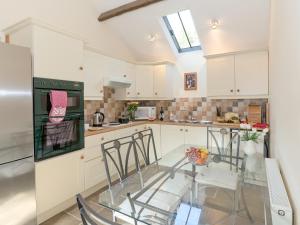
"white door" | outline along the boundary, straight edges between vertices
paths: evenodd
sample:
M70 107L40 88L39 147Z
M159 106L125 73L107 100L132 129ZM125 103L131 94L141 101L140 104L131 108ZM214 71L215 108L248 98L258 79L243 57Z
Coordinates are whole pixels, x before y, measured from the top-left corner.
M161 125L161 152L162 156L166 155L167 153L184 144L185 143L184 138L184 126L170 125Z
M38 215L51 209L52 209L59 204L74 197L78 193L82 192L84 189L84 168L83 151L75 151L77 152L70 153L60 156L42 161L35 164L36 185L37 207L37 213Z
M264 51L255 52L240 54L235 55L235 67L236 89L237 95L245 96L254 95L268 95L268 52Z
M131 81L131 86L128 88L126 88L126 96L127 98L131 98L136 97L136 74L135 65L127 63L126 64L125 72L124 74L127 79Z
M34 30L33 41L34 72L34 76L48 78L65 80L78 81L84 81L83 70L83 43L81 40L75 39L65 35L40 27L35 26Z
M85 190L94 186L106 180L106 176L104 163L101 157L99 157L85 162L84 170L85 178Z
M154 70L153 66L138 65L137 67L136 65L136 96L139 98L149 98L153 97L153 93L154 77Z
M199 127L185 126L185 144L189 144L196 145L199 147L207 147L207 128L205 127Z
M103 63L104 63L100 55L96 53L89 51L84 51L84 96L86 100L102 100L103 98L103 76L102 78L103 72L102 73L103 68Z
M171 84L169 80L168 82L167 76L166 65L158 65L154 66L154 97L163 98L170 97L168 96L170 87L169 87Z
M234 56L221 56L223 57L209 58L207 61L207 94L209 97L220 96L232 96L235 94L234 73Z

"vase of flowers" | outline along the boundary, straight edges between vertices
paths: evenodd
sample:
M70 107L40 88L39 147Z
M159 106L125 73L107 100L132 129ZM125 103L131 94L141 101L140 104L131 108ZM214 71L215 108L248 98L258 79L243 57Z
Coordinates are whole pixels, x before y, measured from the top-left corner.
M128 114L130 120L133 121L135 120L135 113L136 111L138 106L138 102L129 102L127 106L127 110Z

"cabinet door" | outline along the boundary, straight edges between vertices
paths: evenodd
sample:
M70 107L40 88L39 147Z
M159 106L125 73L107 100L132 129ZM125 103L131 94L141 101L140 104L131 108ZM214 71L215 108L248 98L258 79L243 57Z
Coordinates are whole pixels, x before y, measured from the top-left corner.
M149 66L139 65L137 66L136 67L136 94L138 98L149 98L153 97L153 89L154 75L154 71L153 66Z
M126 88L126 96L127 98L131 98L136 97L136 76L135 65L127 63L126 64L124 75L125 75L127 79L131 81L131 86L128 88Z
M164 98L168 97L169 91L168 92L170 84L171 85L170 81L168 81L166 66L167 65L156 65L158 66L154 66L154 97Z
M199 127L185 126L185 144L189 144L196 145L200 147L206 147L207 145L207 128L205 127Z
M264 51L256 52L235 55L235 61L236 89L237 95L245 96L252 95L268 95L268 52Z
M101 55L98 54L90 51L85 51L84 54L84 96L86 100L102 100L103 98L103 76L103 65L106 61L102 60Z
M184 144L184 126L170 125L161 125L161 152L162 156L166 155L167 153Z
M209 97L220 96L232 96L235 94L234 75L234 56L222 56L224 57L209 58L207 61L207 94Z
M93 159L86 162L85 163L84 173L85 175L85 190L94 186L106 180L106 176L104 164L101 157L100 157Z
M80 40L74 39L68 36L40 27L35 26L34 30L33 41L34 70L34 76L41 77L56 79L68 80L75 81L84 81L83 72L83 42Z
M35 164L36 182L37 210L38 215L51 209L69 199L74 197L77 193L84 191L84 161L82 157L84 151L79 151L67 154L46 160L39 162Z

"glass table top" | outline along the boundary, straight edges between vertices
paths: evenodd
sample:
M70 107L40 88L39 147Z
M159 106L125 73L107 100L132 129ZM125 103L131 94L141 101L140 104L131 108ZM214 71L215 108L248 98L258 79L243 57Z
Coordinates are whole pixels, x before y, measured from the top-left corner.
M229 164L222 162L217 163L211 162L204 166L197 166L190 163L185 155L185 150L191 145L182 145L166 154L157 162L143 168L140 172L134 173L121 183L117 182L108 189L99 195L99 204L112 210L117 221L122 221L131 224L152 224L167 225L171 224L178 225L186 224L191 225L219 225L234 224L238 225L257 224L265 224L265 219L269 217L269 202L266 175L263 155L257 154L253 156L249 156L239 160L239 168L237 173L235 167L230 167ZM269 220L267 224L271 224Z

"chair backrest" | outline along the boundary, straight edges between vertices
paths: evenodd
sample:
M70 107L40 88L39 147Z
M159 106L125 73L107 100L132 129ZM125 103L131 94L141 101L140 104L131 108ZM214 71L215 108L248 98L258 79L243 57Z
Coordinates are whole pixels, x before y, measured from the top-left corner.
M157 162L158 159L157 154L154 138L153 132L151 128L144 130L133 134L134 144L135 150L137 154L138 160L139 170L143 165L145 166L149 165L152 163Z
M112 186L113 176L117 174L119 178L120 182L121 182L129 176L130 169L138 171L137 157L134 146L134 141L132 136L128 136L109 141L101 144L102 153L104 161L106 173L109 185Z
M98 213L93 209L89 206L80 194L79 193L76 197L77 204L79 209L81 218L83 223L83 225L120 225L120 224L113 222L108 219L104 217Z
M207 146L209 151L212 156L212 161L216 163L224 162L230 165L230 167L231 171L233 166L235 167L235 168L237 172L239 168L239 164L242 159L240 152L240 136L238 131L233 130L225 128L218 128L208 127Z

